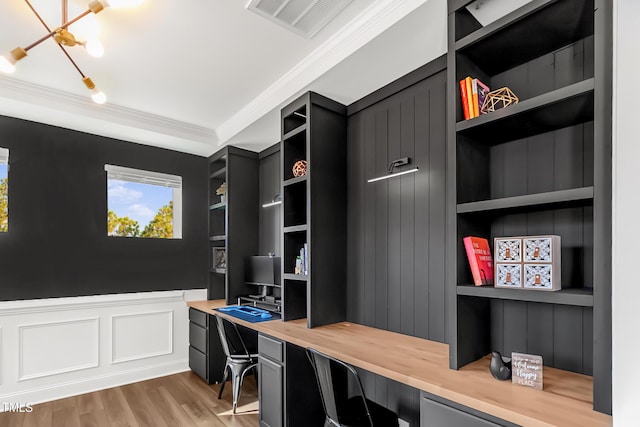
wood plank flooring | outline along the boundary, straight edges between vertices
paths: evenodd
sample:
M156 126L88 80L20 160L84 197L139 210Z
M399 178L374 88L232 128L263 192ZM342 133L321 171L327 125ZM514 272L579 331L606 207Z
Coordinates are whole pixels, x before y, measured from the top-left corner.
M172 375L36 405L31 413L0 413L0 426L5 427L109 427L113 426L152 427L202 426L221 427L256 427L258 423L258 401L256 384L253 376L246 376L242 389L237 414L232 415L231 390L231 383L226 384L222 400L217 399L220 385L209 385L190 371Z

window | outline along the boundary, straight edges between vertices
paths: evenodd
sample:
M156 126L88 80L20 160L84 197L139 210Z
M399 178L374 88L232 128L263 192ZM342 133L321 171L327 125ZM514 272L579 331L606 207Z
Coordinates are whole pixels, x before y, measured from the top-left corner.
M111 165L104 165L107 176L107 235L112 236L148 238L182 238L182 178L178 176Z
M4 148L0 148L0 232L8 232L8 164L9 150Z

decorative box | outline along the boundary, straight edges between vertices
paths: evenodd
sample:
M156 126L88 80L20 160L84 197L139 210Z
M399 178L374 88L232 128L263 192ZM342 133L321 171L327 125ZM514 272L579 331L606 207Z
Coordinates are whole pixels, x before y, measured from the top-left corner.
M522 239L508 239L496 238L494 243L494 247L495 261L501 263L501 262L510 263L517 262L521 262L522 258L521 255L522 243Z
M495 287L529 289L555 291L561 289L561 237L556 235L496 237L494 243L495 264L494 268L497 277Z
M559 277L553 277L559 275L559 272L554 268L552 264L524 264L524 288L527 289L550 290L560 290L560 281Z
M522 264L519 263L515 264L496 264L495 274L496 273L495 287L518 288L522 288Z
M554 255L557 251L558 258L560 254L560 236L535 236L523 238L524 246L524 262L541 263L539 262L548 263L553 263L554 259Z

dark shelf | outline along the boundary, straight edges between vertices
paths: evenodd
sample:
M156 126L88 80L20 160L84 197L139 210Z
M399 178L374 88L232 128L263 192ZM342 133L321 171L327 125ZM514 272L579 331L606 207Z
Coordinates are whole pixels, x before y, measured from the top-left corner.
M530 3L492 23L465 36L455 43L455 51L463 54L489 75L494 75L535 58L539 57L595 33L593 18L594 0L535 0Z
M457 214L483 212L514 209L528 207L544 207L550 205L561 205L574 204L587 201L592 201L594 196L594 191L593 187L585 187L581 188L518 196L489 200L457 204Z
M215 236L210 236L209 240L212 241L225 241L226 239L226 235L217 235Z
M304 281L308 281L308 275L294 274L289 273L285 273L283 276L285 280Z
M587 307L593 307L593 292L592 288L587 288L581 289L575 288L563 289L559 291L545 291L518 289L506 289L484 286L461 285L456 287L458 295L511 300L546 303L551 304L569 305Z
M209 206L209 210L214 210L226 208L226 202L218 202L220 203L213 204Z
M307 129L306 123L305 123L292 130L284 135L283 138L285 140L289 139L303 132Z
M309 175L304 175L302 176L293 178L283 181L283 186L287 186L296 184L301 182L305 182L307 180L307 176Z
M592 78L523 101L516 104L476 118L456 123L456 132L488 145L494 145L552 131L593 120L594 110L594 79Z
M222 177L224 177L226 173L226 167L224 167L210 174L210 179Z
M307 231L308 228L306 224L302 224L303 225L292 226L282 228L284 233L289 233L302 232Z

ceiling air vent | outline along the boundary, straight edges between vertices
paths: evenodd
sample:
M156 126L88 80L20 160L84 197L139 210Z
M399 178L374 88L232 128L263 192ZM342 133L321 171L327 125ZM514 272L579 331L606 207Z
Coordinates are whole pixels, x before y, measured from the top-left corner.
M250 0L247 9L259 14L268 19L306 38L311 38L353 0Z

